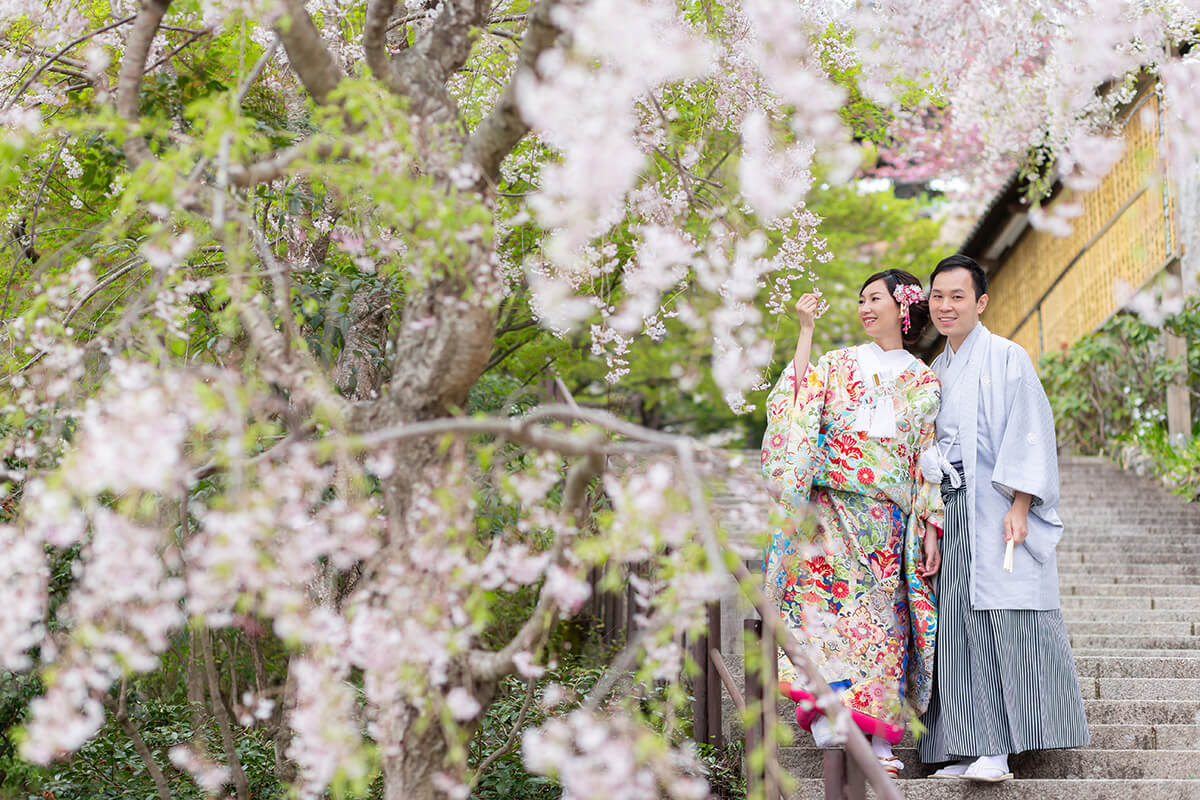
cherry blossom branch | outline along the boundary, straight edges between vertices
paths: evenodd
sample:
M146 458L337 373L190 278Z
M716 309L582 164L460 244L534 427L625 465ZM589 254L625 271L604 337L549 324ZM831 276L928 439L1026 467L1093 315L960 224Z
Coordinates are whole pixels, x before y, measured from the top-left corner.
M234 278L231 285L239 294L238 311L249 336L263 358L264 375L268 381L289 389L293 403L300 401L310 405L330 408L343 417L350 407L345 400L333 393L311 356L292 348L289 324L290 310L287 306L287 298L282 298L285 304L281 312L285 333L276 330L268 316L258 307L240 279ZM224 202L226 198L226 181L228 177L228 139L223 139L217 171L217 184L215 188L212 215L212 227L219 237L224 235ZM269 268L273 265L274 258L253 221L239 214L238 219L249 229L252 242Z
M586 421L592 416L587 409L576 410L566 406L554 405L554 414L532 414L516 419L466 417L446 418L387 427L352 438L348 443L354 447L369 448L408 439L445 435L465 436L476 435L494 435L541 449L559 453L565 456L577 456L627 454L647 454L672 448L657 441L648 441L641 443L615 443L605 439L592 439L535 425L539 420L552 416L565 419L576 418Z
M494 751L476 768L475 773L468 787L468 791L473 790L488 768L500 758L510 752L515 744L536 693L537 679L531 677L527 681L526 697L509 734L504 743L498 749Z
M119 116L135 127L140 118L140 90L151 45L161 23L170 5L171 0L145 0L135 19L133 30L127 40L125 55L118 75L116 107ZM133 130L125 143L125 154L133 169L152 157L149 147L139 131Z
M552 595L543 587L536 607L517 633L503 649L494 652L476 651L471 655L471 673L480 680L492 682L515 670L514 658L520 653L530 651L546 636L558 617L559 609ZM604 469L604 459L594 450L574 466L568 474L561 508L572 514L577 521L587 514L586 500L587 487ZM559 536L554 540L548 562L552 566L558 566L565 548L565 537ZM598 444L603 440L593 435L590 438Z
M235 108L240 108L250 89L264 70L266 66L274 56L281 44L277 37L264 51L243 82L235 101Z
M457 117L457 104L444 85L449 77L466 62L474 42L473 29L482 27L490 10L487 0L447 0L440 7L430 26L419 33L415 42L388 62L377 52L372 58L380 69L371 68L391 91L408 99L412 109L417 115L439 122L451 122ZM382 7L390 5L383 1L378 8L371 4L376 16L372 26L379 26L378 16L384 14ZM373 46L378 46L379 31L373 27L371 33Z
M130 22L137 18L137 15L131 15L101 27L77 38L68 43L46 59L34 72L29 78L20 85L5 105L6 109L16 103L24 92L33 84L43 71L51 67L54 62L62 59L64 55L74 47L95 36Z
M215 662L210 632L206 630L201 632L201 641L204 663L204 672L207 684L211 708L215 717L221 737L223 746L237 794L239 800L250 800L248 779L243 769L237 752L230 717L222 697Z
M123 677L120 685L119 696L115 713L115 718L122 729L127 735L146 768L154 784L161 800L172 800L172 795L169 783L135 724L128 716L126 702L128 677ZM105 704L111 709L111 697L106 697Z
M246 188L262 183L271 182L291 173L291 167L297 161L307 157L323 159L345 152L345 148L337 146L330 142L315 142L311 140L306 140L280 151L265 159L246 165L230 164L228 172L230 185L240 188Z
M29 227L26 232L27 239L25 243L18 242L18 246L22 249L25 256L34 264L38 258L36 250L36 223L42 200L50 176L67 144L68 138L63 137L50 163L45 172L33 201ZM6 283L3 301L0 305L0 320L6 319L12 285L20 258L14 260Z
M517 103L517 84L523 72L535 70L538 57L553 45L560 31L552 22L552 12L560 0L541 0L529 16L516 68L502 96L489 114L477 127L469 139L464 158L479 169L482 181L494 185L498 182L500 163L530 129L521 116Z
M657 616L651 619L646 626L636 631L589 692L582 705L586 709L592 710L596 709L619 679L630 671L638 652L651 632L656 632L662 628L662 623L657 621Z
M274 26L277 35L284 45L290 64L316 103L321 106L328 102L329 95L345 76L319 33L302 0L284 0L285 12Z
M804 647L781 621L778 609L768 602L760 587L761 580L753 577L740 558L718 560L713 566L722 563L733 573L741 588L761 617L765 635L779 643L788 659L805 677L816 696L816 703L833 722L834 729L846 731L846 752L853 757L881 800L901 800L901 796L880 765L864 735L851 720L848 712L832 691L818 668L808 656ZM706 551L720 554L720 547L712 521L703 502L702 487L693 462L686 452L687 442L680 442L680 465L689 484L689 496L693 505L693 517L705 542ZM701 513L696 513L695 505L697 496L704 507Z
M376 77L386 83L393 76L391 59L387 51L387 35L390 28L388 23L395 7L395 0L368 0L364 25L363 39L364 53L368 66Z
M206 35L210 34L211 30L193 31L188 39L161 58L145 70L146 74L150 73L162 65L167 63L177 55L196 41Z

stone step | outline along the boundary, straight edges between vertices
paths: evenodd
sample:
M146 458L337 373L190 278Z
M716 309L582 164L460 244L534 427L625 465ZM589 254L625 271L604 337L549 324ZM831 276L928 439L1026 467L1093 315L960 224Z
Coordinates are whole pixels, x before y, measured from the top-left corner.
M1083 566L1096 568L1111 572L1136 568L1166 568L1170 571L1177 567L1196 569L1196 562L1200 560L1200 546L1185 551L1181 548L1170 550L1142 551L1131 551L1127 549L1094 547L1072 550L1060 548L1057 552L1058 565L1061 571Z
M986 785L960 780L901 779L895 782L902 796L908 800L1015 800L1197 800L1200 796L1200 780L1169 780L1155 779L1133 780L1070 780L1022 779L994 785ZM818 778L797 780L794 793L788 795L790 800L825 800L824 782ZM866 794L873 799L876 795L869 787Z
M1106 493L1087 484L1060 484L1059 508L1078 512L1083 516L1100 518L1104 510L1110 510L1114 518L1134 517L1151 518L1161 515L1171 517L1200 517L1200 511L1183 499L1166 494L1149 493L1137 487L1124 488L1118 487Z
M1195 554L1200 546L1200 533L1148 534L1144 535L1129 527L1124 531L1101 532L1085 535L1075 532L1065 534L1058 544L1057 549L1060 554L1081 552L1109 556L1124 555L1131 558L1165 555L1170 556L1189 556Z
M1061 539L1057 546L1059 552L1080 552L1118 554L1133 558L1148 555L1191 553L1200 551L1200 537L1192 533L1180 533L1158 536L1143 536L1136 534L1104 534L1088 535L1078 531Z
M1068 527L1077 530L1086 530L1085 526L1110 524L1135 523L1161 527L1178 524L1190 527L1196 525L1200 515L1196 508L1189 506L1159 506L1156 498L1147 505L1146 498L1113 496L1107 497L1080 495L1067 495L1061 499L1059 507L1060 515Z
M1115 621L1128 623L1181 622L1196 624L1200 631L1200 611L1139 608L1141 609L1064 608L1062 612L1068 625L1075 623Z
M1116 621L1120 617L1114 613L1112 622L1078 621L1067 623L1068 632L1072 634L1091 635L1107 634L1114 635L1179 636L1198 636L1197 624L1190 622L1176 622L1164 621L1138 622Z
M1174 697L1170 699L1132 699L1128 697L1094 698L1096 679L1083 679L1082 684L1084 710L1089 726L1098 725L1169 725L1200 726L1200 694L1194 691L1195 679L1176 679L1187 685L1191 697ZM776 714L781 723L791 728L794 742L801 742L807 736L795 723L795 703L776 694ZM1126 680L1128 687L1146 679L1104 679L1108 688L1119 685L1116 681Z
M1200 702L1200 679L1190 678L1108 678L1080 677L1080 686L1083 697L1095 699L1148 701L1193 701Z
M1192 725L1196 723L1196 716L1200 711L1200 700L1165 701L1107 700L1084 699L1085 711L1089 724L1109 724Z
M1066 583L1073 582L1077 577L1082 579L1091 576L1106 579L1110 577L1116 580L1126 577L1145 581L1150 578L1161 578L1163 582L1173 582L1183 578L1185 582L1196 582L1200 572L1200 563L1181 563L1180 559L1187 559L1191 557L1177 555L1169 561L1120 563L1113 561L1090 560L1085 562L1059 561L1059 571L1060 581Z
M1091 749L1102 750L1128 750L1132 749L1190 751L1200 751L1200 725L1143 725L1109 724L1107 725L1090 725Z
M1167 679L1172 678L1200 680L1200 657L1186 658L1167 658L1155 655L1151 657L1123 657L1083 656L1076 654L1075 661L1077 670L1082 680L1089 678L1128 678Z
M1200 637L1182 636L1113 635L1107 634L1074 634L1068 633L1073 648L1141 649L1200 650Z
M1154 595L1099 595L1082 592L1062 592L1060 597L1062 610L1064 614L1076 609L1096 610L1103 609L1160 610L1190 611L1200 610L1200 596L1183 596L1161 593Z
M1173 494L1151 484L1125 480L1111 481L1098 481L1091 477L1068 476L1059 481L1060 499L1069 500L1079 497L1085 497L1103 500L1110 499L1130 499L1135 505L1146 506L1160 500L1166 508L1186 508L1186 498ZM1110 495L1104 495L1107 489Z
M1149 658L1160 657L1166 659L1195 659L1198 654L1196 648L1186 649L1171 649L1153 648L1149 649L1101 647L1093 648L1074 647L1073 651L1076 658L1112 657L1127 658Z
M1059 513L1065 524L1066 539L1127 531L1135 535L1161 535L1172 536L1195 535L1200 526L1200 516L1193 512L1136 513L1129 511L1120 511L1121 501L1109 498L1089 501L1096 506L1096 510L1088 510L1066 506L1060 507Z
M1187 575L1157 574L1140 574L1118 573L1109 574L1090 572L1080 572L1060 571L1060 586L1078 587L1082 586L1099 585L1143 586L1148 585L1177 586L1200 591L1200 586L1195 577Z
M1200 585L1193 583L1119 582L1107 582L1077 582L1060 584L1060 594L1112 596L1182 597L1200 598Z
M1196 751L1148 750L1144 749L1108 750L1081 749L1034 751L1010 756L1009 767L1019 780L1036 779L1184 779L1197 778ZM798 777L819 777L822 773L823 751L811 746L781 747L778 754L780 765ZM935 769L921 763L915 750L900 746L893 751L905 765L902 774L916 778L927 775Z

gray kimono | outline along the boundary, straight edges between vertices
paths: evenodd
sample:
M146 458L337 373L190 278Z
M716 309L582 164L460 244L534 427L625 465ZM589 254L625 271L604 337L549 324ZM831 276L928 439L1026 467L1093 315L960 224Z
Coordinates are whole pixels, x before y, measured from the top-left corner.
M1060 606L1055 548L1064 530L1058 514L1059 482L1054 422L1047 397L1027 353L1014 342L993 334L979 323L956 353L943 353L931 365L942 383L942 405L936 422L940 450L960 452L968 488L971 544L970 599L974 610L1005 609L1051 610ZM1016 490L1032 494L1027 541L1015 548L1012 573L1002 570L1005 548L1003 520Z

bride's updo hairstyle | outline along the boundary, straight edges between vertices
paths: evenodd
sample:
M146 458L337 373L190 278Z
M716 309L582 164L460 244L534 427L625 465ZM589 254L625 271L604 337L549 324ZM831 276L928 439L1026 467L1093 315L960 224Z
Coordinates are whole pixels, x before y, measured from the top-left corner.
M916 344L921 338L931 320L928 302L920 280L909 272L898 269L888 269L871 275L864 282L860 290L860 296L867 286L878 280L883 280L894 301L901 305L897 295L908 295L913 298L919 297L921 299L908 302L909 325L907 330L902 330L902 341L906 349ZM905 289L898 293L899 287L915 287L912 289Z

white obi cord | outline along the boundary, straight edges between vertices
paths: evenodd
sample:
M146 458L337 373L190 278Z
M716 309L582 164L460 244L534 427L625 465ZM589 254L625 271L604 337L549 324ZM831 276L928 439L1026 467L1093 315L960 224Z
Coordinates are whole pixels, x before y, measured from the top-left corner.
M919 458L919 466L922 476L926 481L936 484L940 484L944 476L949 476L952 488L959 489L962 485L962 479L958 472L947 458L947 454L958 440L957 430L944 451L936 442L929 448L922 452Z
M884 351L873 342L856 347L856 355L864 383L864 394L860 401L852 431L866 432L869 438L893 438L897 435L895 409L896 380L913 360L913 356L905 350Z

